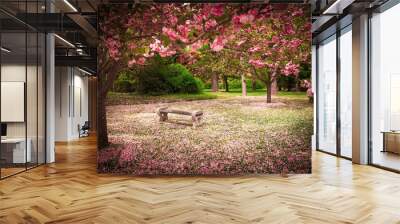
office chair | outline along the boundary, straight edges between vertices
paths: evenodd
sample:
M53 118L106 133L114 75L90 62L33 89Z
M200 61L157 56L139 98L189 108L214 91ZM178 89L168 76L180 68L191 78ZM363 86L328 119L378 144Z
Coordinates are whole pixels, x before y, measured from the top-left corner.
M84 137L90 136L89 135L90 126L89 121L85 121L84 125L81 128L79 124L78 126L79 132L79 138Z

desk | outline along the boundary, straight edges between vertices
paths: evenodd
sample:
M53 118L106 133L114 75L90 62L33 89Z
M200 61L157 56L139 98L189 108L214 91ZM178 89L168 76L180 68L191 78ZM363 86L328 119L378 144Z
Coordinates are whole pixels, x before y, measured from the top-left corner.
M387 132L382 132L383 134L383 148L382 152L390 152L398 154L400 154L400 131L385 131Z
M6 159L6 163L12 163L17 164L22 163L31 162L31 150L32 140L28 138L25 142L25 138L4 138L6 139L1 139L1 147L2 152L1 153L2 159ZM25 150L25 146L26 142L28 143L26 149L26 153Z

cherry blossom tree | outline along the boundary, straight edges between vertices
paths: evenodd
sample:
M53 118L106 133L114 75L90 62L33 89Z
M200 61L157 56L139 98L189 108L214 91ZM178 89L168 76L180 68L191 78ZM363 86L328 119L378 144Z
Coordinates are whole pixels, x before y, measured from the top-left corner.
M299 61L309 60L306 47L310 39L309 22L299 21L305 12L303 5L238 4L184 4L157 4L103 5L100 9L99 24L101 36L98 47L99 62L98 81L98 144L101 149L108 145L105 99L109 90L120 71L129 68L145 66L149 59L157 54L163 57L175 57L181 62L191 64L200 56L199 49L208 44L213 52L221 52L234 42L240 46L239 42L243 41L248 48L242 56L239 49L235 48L229 49L237 52L238 57L252 65L259 76L260 80L270 80L266 83L272 82L279 74L294 75L298 74L298 65ZM303 36L299 37L298 32L303 32Z
M301 7L293 8L288 8L272 7L269 9L263 9L265 12L256 9L250 10L248 14L235 19L241 23L239 27L231 29L232 33L235 33L235 37L228 42L226 48L240 53L241 60L246 61L253 67L253 75L258 79L264 82L267 87L267 104L272 101L272 96L273 85L280 75L289 76L298 76L301 63L309 63L310 59L310 46L311 36L310 29L311 23L305 14L307 10Z

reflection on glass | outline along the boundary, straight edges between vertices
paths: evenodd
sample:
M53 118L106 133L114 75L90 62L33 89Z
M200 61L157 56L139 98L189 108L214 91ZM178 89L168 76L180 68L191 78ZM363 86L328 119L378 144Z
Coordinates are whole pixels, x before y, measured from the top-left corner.
M38 152L37 161L39 165L45 163L45 68L45 56L46 58L45 49L45 35L40 33L38 35L38 71L37 84L38 96L37 101L38 99L38 106L37 104L38 110L37 112L38 116L38 121L37 125L38 131L37 142Z
M400 45L398 40L400 39L400 33L399 29L393 29L393 27L397 27L400 20L400 5L397 5L382 13L374 15L372 19L372 64L372 78L371 82L372 94L371 104L372 138L372 163L393 169L400 170L400 107L399 103L400 87L400 70L398 53L400 52Z
M38 110L37 106L38 104L37 99L37 95L38 87L37 89L38 79L38 69L37 65L38 61L38 50L37 52L38 38L37 33L28 31L27 36L27 83L27 100L27 136L28 148L31 151L30 156L31 157L27 164L28 168L33 167L37 165L38 149L37 133L38 119L37 121L38 114Z
M1 121L3 130L1 143L2 177L8 176L26 170L26 163L31 161L30 141L26 142L26 129L25 108L26 74L26 36L24 32L19 33L1 33L1 42L2 48L9 49L6 51L2 50L1 65Z
M343 30L340 39L340 70L341 68L340 77L340 110L341 132L341 155L350 158L352 157L352 37L351 26L350 26Z
M336 154L336 40L336 36L333 36L319 45L318 52L318 100L318 148L321 150Z
M2 137L0 147L0 179L36 166L45 162L45 59L46 55L45 50L45 35L19 21L12 18L0 11L0 17L8 23L0 23L0 34L1 56L0 60L1 72L1 121ZM0 1L0 6L10 12L21 15L26 12L29 13L41 13L45 12L45 0L38 1ZM35 19L40 17L32 17Z

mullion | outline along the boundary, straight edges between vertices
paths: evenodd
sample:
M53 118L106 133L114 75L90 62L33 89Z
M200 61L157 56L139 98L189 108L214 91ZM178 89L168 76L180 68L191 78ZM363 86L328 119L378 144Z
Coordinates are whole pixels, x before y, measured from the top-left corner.
M341 56L340 45L341 31L338 27L337 29L336 36L336 152L337 156L341 157L341 109L340 105L341 101L341 93L340 89L341 81Z
M36 32L36 166L38 166L39 162L39 118L39 74L39 34L40 33ZM39 1L37 0L36 3L36 11L37 15L39 13L39 9L38 4L39 6Z
M28 145L27 138L28 127L26 126L28 125L27 118L27 85L28 77L27 79L28 67L28 27L26 23L25 28L25 86L24 90L25 90L24 96L25 94L24 107L25 107L24 110L25 130L25 170L27 170L27 161L28 157L27 152ZM27 0L25 2L25 21L27 21Z
M1 105L1 86L2 74L1 70L2 66L2 53L0 50L0 111L2 110ZM1 145L3 144L0 144L0 179L2 179L2 169L1 158L2 147ZM1 29L2 27L2 22L0 22L0 48L2 45L2 33ZM0 124L2 124L1 119L1 112L0 115Z

